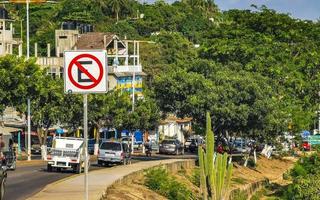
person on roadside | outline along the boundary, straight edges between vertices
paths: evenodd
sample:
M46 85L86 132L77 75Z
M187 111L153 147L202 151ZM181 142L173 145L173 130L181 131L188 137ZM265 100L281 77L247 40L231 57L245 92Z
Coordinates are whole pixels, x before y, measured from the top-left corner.
M5 156L3 152L4 151L5 143L3 137L3 133L0 133L0 155L1 165L6 165L6 161Z
M224 152L223 147L221 142L219 142L217 148L217 152L221 154L225 153Z
M152 148L152 144L150 140L149 139L145 142L144 146L145 144L145 148L146 156L151 156Z

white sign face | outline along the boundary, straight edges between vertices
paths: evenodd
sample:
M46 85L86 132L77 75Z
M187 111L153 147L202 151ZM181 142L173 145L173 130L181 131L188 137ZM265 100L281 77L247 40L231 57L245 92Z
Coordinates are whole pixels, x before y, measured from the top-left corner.
M65 93L103 93L107 92L107 55L106 51L101 51L98 50L94 51L64 51L64 73Z

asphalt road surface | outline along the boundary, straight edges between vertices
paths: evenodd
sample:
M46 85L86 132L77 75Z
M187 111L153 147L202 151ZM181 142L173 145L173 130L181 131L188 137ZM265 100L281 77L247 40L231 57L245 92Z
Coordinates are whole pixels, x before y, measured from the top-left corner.
M48 173L46 170L46 165L42 165L26 166L17 166L17 169L14 171L8 171L8 176L6 184L6 189L5 193L4 200L23 200L28 198L32 196L43 189L47 185L53 182L57 181L66 177L74 175L75 174L71 171L54 172ZM142 156L133 156L132 160L133 164L135 162L153 160L157 160L175 158L184 158L186 159L191 158L195 158L195 155L183 155L179 156L171 155L164 155L154 154L150 157ZM101 169L101 167L98 167L96 163L91 163L90 171L91 170Z
M15 171L8 171L8 176L6 184L6 189L5 193L4 200L22 200L26 199L31 196L40 191L48 184L63 178L73 175L75 173L64 171L60 173L55 172L49 173L46 170L46 165L35 165L33 166L18 166Z

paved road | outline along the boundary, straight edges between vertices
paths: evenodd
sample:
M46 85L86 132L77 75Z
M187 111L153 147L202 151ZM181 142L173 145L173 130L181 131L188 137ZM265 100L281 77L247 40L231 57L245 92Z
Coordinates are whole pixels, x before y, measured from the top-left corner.
M75 174L71 171L54 172L48 173L46 170L46 165L35 165L33 166L18 166L15 171L8 171L8 176L6 186L5 200L23 200L28 198L32 196L43 189L47 185L51 183L69 176L73 175ZM185 155L181 156L169 155L164 155L154 154L150 157L140 156L133 156L132 163L142 161L155 160L183 158L194 158L196 155ZM97 163L92 163L90 170L102 169L95 164Z

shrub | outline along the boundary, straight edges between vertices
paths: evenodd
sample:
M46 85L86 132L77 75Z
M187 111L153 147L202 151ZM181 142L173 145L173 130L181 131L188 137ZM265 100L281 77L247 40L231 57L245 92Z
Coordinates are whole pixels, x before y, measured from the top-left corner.
M231 194L233 195L231 195L233 200L247 200L248 198L248 197L247 193L239 189L235 191Z
M166 197L170 200L184 200L195 199L195 198L190 190L183 184L175 180L171 177L170 177L168 173L165 169L159 168L155 168L147 171L146 176L145 185L150 189L157 192L162 195Z
M156 191L160 191L169 180L168 174L166 170L161 168L155 168L147 171L145 185L152 190Z
M304 177L300 176L294 179L293 184L289 186L287 194L287 199L306 200L304 199L313 200L319 200L320 198L319 193L320 195L320 174L310 174Z
M302 176L306 176L307 174L307 172L304 167L300 164L296 164L294 168L293 168L291 172L291 176L295 177Z
M199 168L195 168L193 171L192 176L191 175L190 180L195 186L200 187L200 170Z

